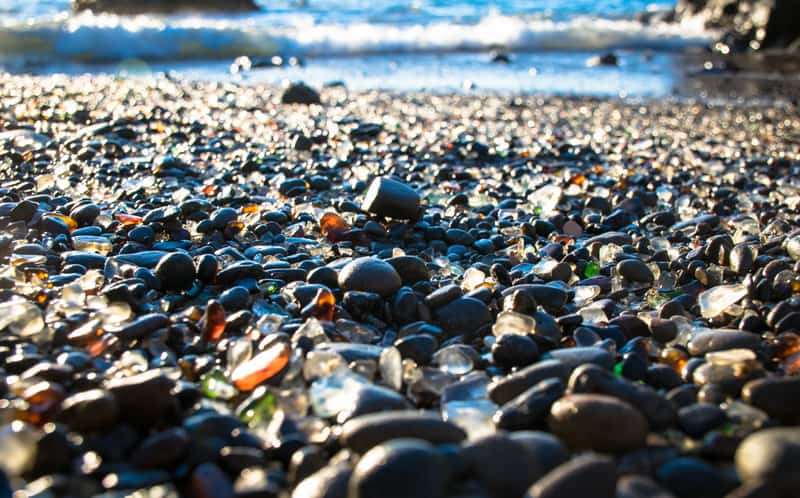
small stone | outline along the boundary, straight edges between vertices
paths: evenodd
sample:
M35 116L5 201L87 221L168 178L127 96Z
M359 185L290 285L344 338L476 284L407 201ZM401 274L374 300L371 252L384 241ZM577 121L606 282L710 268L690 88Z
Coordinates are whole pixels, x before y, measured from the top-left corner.
M424 261L420 258L416 256L403 255L390 258L385 261L393 266L401 278L403 285L412 286L418 282L429 280L429 271Z
M626 259L617 263L616 270L621 276L630 281L648 284L654 282L654 276L651 270L643 261L636 259Z
M362 206L363 210L376 215L399 219L413 220L419 216L420 200L419 194L405 184L387 177L380 177L373 180L365 196Z
M327 465L303 480L299 483L292 493L291 498L346 498L348 490L348 484L352 475L352 468L345 464Z
M83 432L98 430L109 427L115 423L119 414L119 409L115 398L107 391L100 389L94 389L70 395L62 403L59 419L74 431Z
M422 412L400 411L396 412L377 413L359 416L349 421L343 426L341 439L343 445L359 453L363 453L384 441L401 438L417 438L425 440L433 444L445 444L458 443L466 438L465 432L455 425L441 420L437 414Z
M534 484L528 492L527 498L564 498L571 497L614 498L616 487L616 467L612 459L604 456L587 454L579 456L555 468Z
M524 335L510 334L503 334L495 343L492 347L492 357L496 365L508 369L515 367L524 367L530 365L538 359L539 355L539 350L535 342L529 337Z
M482 326L491 321L491 315L485 303L477 299L470 297L460 297L434 310L434 316L437 324L451 336L459 334L471 334L475 332Z
M727 486L721 474L714 467L700 459L689 457L681 457L669 461L658 468L656 475L658 481L679 498L701 497L706 498L722 498L725 494Z
M726 420L726 414L719 406L708 403L696 403L683 408L678 411L678 426L688 435L694 438L700 438L708 432L722 425Z
M127 420L135 425L148 427L169 413L175 407L171 392L175 382L157 370L152 370L120 379L112 379L106 382L106 387L116 399L120 409L120 415Z
M346 291L357 291L372 292L387 297L395 293L402 285L401 277L393 267L385 261L371 257L363 257L354 260L349 263L339 272L338 281L340 288Z
M756 380L746 383L742 390L742 400L762 410L772 417L789 422L797 422L800 418L800 377L793 376L784 378L772 377Z
M625 402L609 396L596 394L575 394L564 397L551 407L551 415L548 423L553 433L566 442L570 447L578 449L592 449L603 452L613 452L634 450L643 446L649 430L647 420L637 409Z
M736 469L741 480L747 483L754 482L768 482L779 490L790 494L800 488L800 430L796 427L775 427L756 432L747 437L739 446L735 455Z
M304 104L308 105L313 104L320 104L321 102L320 96L318 92L300 81L292 84L287 88L284 91L281 97L281 102L284 104Z
M449 474L445 458L428 442L416 439L395 439L372 448L361 457L350 479L348 497L353 498L406 498L412 496L423 498L441 498L445 497Z
M188 254L178 252L168 254L160 259L154 270L155 274L161 282L164 289L181 291L191 287L196 277L196 271L194 262Z

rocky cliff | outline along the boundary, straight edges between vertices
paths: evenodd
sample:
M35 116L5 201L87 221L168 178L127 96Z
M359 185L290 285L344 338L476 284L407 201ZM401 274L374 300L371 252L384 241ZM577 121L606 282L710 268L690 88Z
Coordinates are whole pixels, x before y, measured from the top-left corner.
M679 0L676 9L676 18L680 20L688 17L703 16L707 27L722 30L724 34L721 41L733 51L771 49L789 49L800 52L800 0Z

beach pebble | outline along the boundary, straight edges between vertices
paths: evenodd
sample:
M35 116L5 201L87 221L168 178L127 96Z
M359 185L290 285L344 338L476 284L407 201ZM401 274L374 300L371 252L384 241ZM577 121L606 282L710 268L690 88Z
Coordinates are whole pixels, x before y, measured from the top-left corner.
M379 258L363 257L352 261L340 270L338 277L339 287L346 291L355 291L372 292L385 297L392 295L401 287L402 281L394 267Z
M364 211L381 216L409 220L418 218L420 203L420 197L414 190L405 184L388 177L379 177L374 180L365 195L362 207Z
M548 424L551 430L569 446L576 449L591 449L602 452L615 452L631 450L642 447L649 430L647 420L637 409L625 402L606 395L594 394L573 394L560 399L553 404Z

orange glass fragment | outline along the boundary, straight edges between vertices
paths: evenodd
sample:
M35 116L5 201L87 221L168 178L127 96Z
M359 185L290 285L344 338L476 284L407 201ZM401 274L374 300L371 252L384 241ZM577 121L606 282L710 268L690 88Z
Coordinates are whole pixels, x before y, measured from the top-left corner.
M27 388L22 395L23 399L27 402L28 406L27 410L21 414L29 423L40 425L48 421L60 404L66 397L66 391L59 385L54 383L43 381L35 384Z
M335 307L336 301L334 295L328 289L319 289L313 300L301 311L301 315L303 318L314 317L322 321L333 321L335 313Z
M215 186L213 185L207 185L202 188L202 193L207 196L213 196L215 192Z
M771 341L767 347L767 351L770 358L776 360L783 360L796 353L800 353L800 336L790 332L781 334Z
M800 353L795 353L782 362L782 367L784 371L787 375L795 375L800 374Z
M220 339L225 329L225 312L223 307L217 300L210 300L207 305L205 312L199 324L203 335L203 340L207 342L216 341Z
M328 239L331 242L337 242L343 240L346 232L350 230L350 227L341 216L335 213L327 212L321 217L319 222L321 231Z
M124 225L137 225L142 224L143 218L139 216L122 213L118 213L115 215L115 219L120 222Z
M244 214L258 213L259 211L259 205L257 204L251 204L243 206L242 205L241 212Z
M670 366L679 373L682 371L688 360L688 353L679 349L669 347L671 348L665 348L660 354L660 363Z
M580 186L583 185L586 179L585 175L581 174L582 173L578 173L573 175L570 179L570 183Z
M236 388L242 391L251 391L259 385L275 376L283 370L289 362L290 354L290 348L286 343L278 342L237 367L231 374L231 378Z

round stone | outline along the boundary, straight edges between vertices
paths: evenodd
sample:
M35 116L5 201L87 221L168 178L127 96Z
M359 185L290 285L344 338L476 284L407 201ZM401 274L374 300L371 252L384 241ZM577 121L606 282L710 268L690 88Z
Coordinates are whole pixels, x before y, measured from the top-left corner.
M625 259L617 264L616 270L621 276L630 281L644 283L650 283L654 281L654 276L651 270L645 263L637 259Z
M362 257L349 262L339 273L338 280L339 287L345 291L357 291L372 292L387 297L395 293L402 285L401 279L394 267L382 260L370 257Z
M625 402L610 396L594 394L573 394L560 399L552 406L549 425L553 433L566 442L568 446L577 449L591 449L602 452L617 452L637 449L643 446L649 430L647 420L637 409Z
M155 274L162 283L162 288L170 290L184 290L191 287L196 277L196 271L194 262L188 254L180 252L176 252L165 255L161 258L155 268Z
M800 489L800 430L796 427L776 427L757 432L749 436L741 443L736 452L735 457L736 466L740 479L745 482L756 482L761 481L768 482L780 489L788 491Z
M356 466L349 484L349 498L404 498L412 496L420 498L441 498L445 496L449 477L444 456L438 453L433 445L425 441L414 439L398 439L374 447L363 456Z

